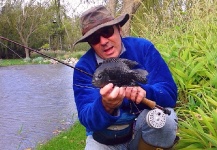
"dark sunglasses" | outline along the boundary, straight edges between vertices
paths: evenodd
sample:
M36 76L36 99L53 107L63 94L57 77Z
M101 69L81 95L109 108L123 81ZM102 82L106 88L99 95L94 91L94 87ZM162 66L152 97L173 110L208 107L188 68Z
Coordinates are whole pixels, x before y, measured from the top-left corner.
M112 26L108 26L106 27L105 27L101 29L100 29L91 35L87 38L87 42L91 45L95 45L99 43L100 42L100 38L101 36L105 38L107 38L111 37L114 33L114 27Z

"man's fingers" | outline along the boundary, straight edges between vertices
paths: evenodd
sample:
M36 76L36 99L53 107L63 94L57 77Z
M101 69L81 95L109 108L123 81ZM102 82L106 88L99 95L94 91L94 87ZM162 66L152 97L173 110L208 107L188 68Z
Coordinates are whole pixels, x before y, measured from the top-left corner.
M133 87L126 87L126 90L125 88L126 93L125 94L126 98L130 99L131 95L131 90L132 92Z
M139 104L146 96L146 91L140 87L137 88L138 91L137 92L136 103Z
M127 87L126 89L126 93L125 97L137 103L138 104L142 101L145 96L146 98L146 91L140 87L138 86L136 87Z
M113 88L113 84L111 83L108 84L104 86L104 87L100 89L100 93L101 95L105 95L109 93L110 93Z
M137 87L133 87L131 91L130 99L134 101L136 100L137 94Z

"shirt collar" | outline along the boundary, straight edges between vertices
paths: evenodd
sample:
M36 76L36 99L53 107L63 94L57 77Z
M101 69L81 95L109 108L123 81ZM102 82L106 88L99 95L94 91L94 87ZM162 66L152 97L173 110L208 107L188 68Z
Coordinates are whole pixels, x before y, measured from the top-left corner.
M98 64L103 62L105 60L101 58L95 53L96 60ZM125 52L126 50L126 49L123 43L122 44L122 48L121 52L119 56Z

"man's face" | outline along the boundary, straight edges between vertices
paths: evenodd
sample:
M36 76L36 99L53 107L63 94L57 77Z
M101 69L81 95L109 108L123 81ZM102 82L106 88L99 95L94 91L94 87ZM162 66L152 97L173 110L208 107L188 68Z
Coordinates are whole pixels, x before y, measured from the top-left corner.
M105 27L97 31L92 35L88 38L88 42L95 51L99 57L100 57L103 59L114 57L118 57L120 55L122 47L122 45L120 31L121 28L119 28L115 25L112 26L106 27Z

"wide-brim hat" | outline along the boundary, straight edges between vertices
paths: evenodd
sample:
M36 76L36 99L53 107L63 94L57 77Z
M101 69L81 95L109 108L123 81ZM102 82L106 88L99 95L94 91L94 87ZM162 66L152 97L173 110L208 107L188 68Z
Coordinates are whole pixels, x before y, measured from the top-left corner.
M129 18L129 14L122 15L116 18L111 15L111 14L104 6L100 5L91 8L83 13L80 20L82 34L83 36L77 41L73 44L75 45L80 42L87 42L87 37L88 37L95 32L100 29L104 27L113 25L118 24L121 26L122 26L127 22Z

